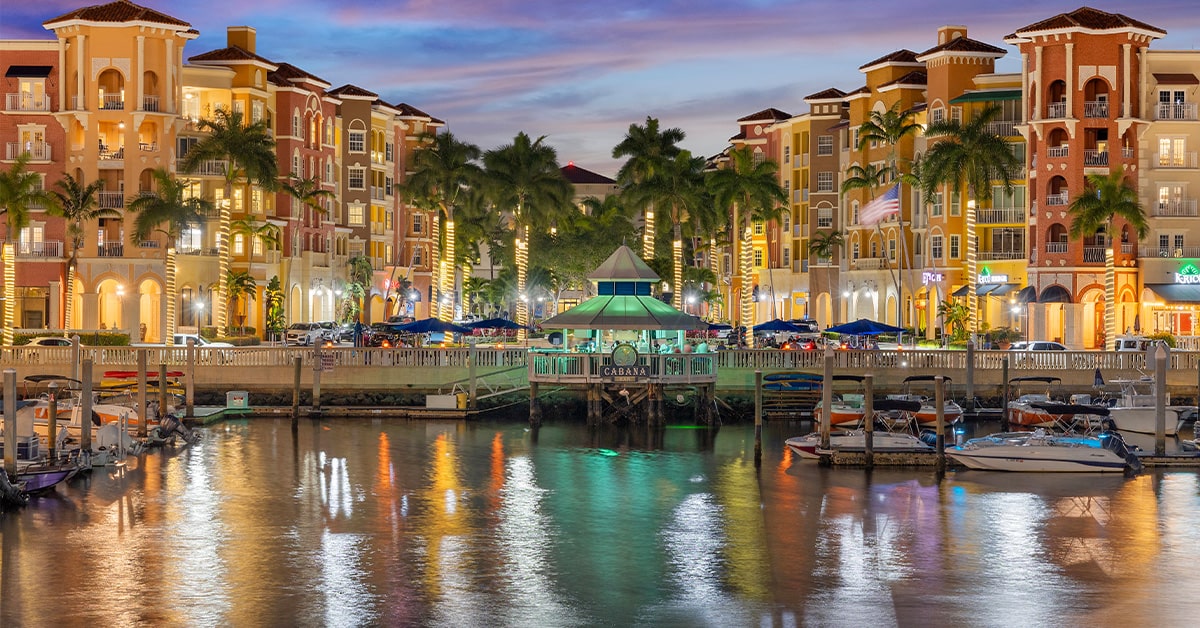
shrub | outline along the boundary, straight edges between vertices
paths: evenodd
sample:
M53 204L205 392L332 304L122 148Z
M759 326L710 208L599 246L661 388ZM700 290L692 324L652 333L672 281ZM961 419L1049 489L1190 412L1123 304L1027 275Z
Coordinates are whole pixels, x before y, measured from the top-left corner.
M1150 340L1159 341L1164 341L1169 348L1176 348L1176 338L1169 332L1156 332L1156 333L1147 335L1146 338Z

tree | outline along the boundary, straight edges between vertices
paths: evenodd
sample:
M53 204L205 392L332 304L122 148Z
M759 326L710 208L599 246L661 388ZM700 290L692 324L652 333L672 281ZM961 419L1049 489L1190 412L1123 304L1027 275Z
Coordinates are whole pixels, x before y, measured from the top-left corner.
M175 305L177 297L175 253L175 244L186 229L203 225L207 215L212 211L213 202L189 195L189 182L178 180L163 168L153 170L152 177L156 189L150 193L144 193L130 199L126 205L126 210L136 215L134 226L135 238L139 241L147 240L156 230L166 236L164 264L166 301L165 342L170 346L174 341L176 316Z
M1075 239L1091 236L1103 229L1106 243L1105 260L1105 338L1110 340L1116 337L1115 297L1115 268L1113 244L1114 224L1118 217L1134 229L1139 240L1145 236L1148 230L1145 212L1139 201L1136 189L1126 178L1122 167L1117 166L1109 175L1092 174L1087 176L1085 189L1071 201L1068 212L1071 217L1070 234Z
M73 318L75 278L78 267L78 252L84 245L85 223L104 217L120 218L120 213L115 210L98 208L98 193L103 189L104 183L100 179L86 185L69 173L64 173L63 178L58 181L51 193L57 201L46 210L49 214L62 217L66 224L69 250L66 276L67 288L65 308L65 327L69 327Z
M844 235L841 231L835 230L829 231L817 231L813 236L809 244L809 250L811 254L818 258L832 260L837 250L845 244Z
M325 215L329 212L323 203L327 199L336 199L336 195L331 191L320 188L321 184L317 177L301 178L291 174L288 180L279 182L280 190L285 194L299 203L300 207L321 215ZM287 271L283 288L285 292L291 284L290 279L291 270L294 265L290 260L287 265ZM290 245L290 256L295 256L300 243L293 241ZM281 240L280 234L276 234L277 240ZM299 212L292 213L299 218Z
M628 196L640 206L658 206L667 208L667 216L672 227L672 259L673 263L672 284L674 288L673 305L680 310L682 305L683 259L683 241L682 224L691 220L692 216L710 205L705 203L703 172L706 161L701 157L693 157L689 151L683 150L676 153L673 158L662 160L653 172L640 183L628 190Z
M438 216L444 223L439 231L445 239L444 254L435 254L434 267L439 270L440 282L439 291L443 294L453 294L457 280L458 260L455 214L465 190L478 185L483 171L477 163L483 153L478 146L458 140L452 133L447 132L439 134L427 133L419 137L422 146L413 155L413 171L403 188L410 197L425 197L438 211ZM452 318L453 305L439 301L438 318L445 320ZM440 269L442 260L449 262L447 272L441 274Z
M967 270L968 334L978 330L977 267L976 202L991 203L993 182L1001 182L1007 194L1013 190L1012 174L1023 165L1016 157L1004 138L989 130L990 123L1001 113L1001 107L994 105L986 108L965 124L953 119L930 125L925 132L929 136L938 138L937 142L927 151L922 162L922 185L927 199L932 200L938 187L947 185L956 193L967 187L966 238Z
M752 279L753 265L752 247L753 223L776 220L781 212L781 205L789 199L777 180L778 164L770 160L757 161L751 147L747 146L730 151L728 166L710 173L707 183L714 195L722 205L731 208L731 224L737 225L741 231L738 275L741 280L738 301L741 319L740 323L746 327L746 344L752 347L754 341L752 329L753 323Z
M2 340L5 347L13 344L16 299L15 272L16 258L13 243L14 236L28 225L30 209L38 205L49 206L53 205L53 197L42 189L40 174L27 170L27 165L30 159L29 153L22 153L7 170L0 173L0 211L5 215L6 225L5 237L0 257L3 263L5 280L4 293L5 300L4 307Z
M348 291L347 297L353 299L357 302L357 309L355 314L365 311L365 299L369 292L374 272L373 264L370 258L361 255L352 257L347 261Z
M681 129L671 128L660 131L658 119L647 116L645 126L631 124L623 140L613 148L612 155L613 159L628 158L618 171L617 183L627 190L635 190L645 182L655 176L667 161L674 159L680 151L677 144L685 139L685 133ZM645 210L642 258L648 260L654 257L654 217L655 200L652 195L642 195L643 205L639 208Z
M950 338L955 341L963 341L969 337L966 326L969 321L970 312L968 307L961 303L947 300L939 303L937 309L937 313L942 319L944 326L950 328Z
M225 279L226 294L230 300L230 306L236 313L240 309L238 305L255 299L257 282L249 272L238 270L230 270ZM245 334L245 325L246 313L238 312L237 317L241 333Z
M273 250L278 247L281 235L281 229L276 225L266 222L260 223L252 219L240 219L232 222L230 226L231 235L244 235L251 244L251 257L253 257L253 241L257 240L263 243L265 250Z
M216 110L213 119L200 119L198 128L209 133L187 151L182 169L192 174L209 162L224 161L224 203L220 209L219 232L217 240L219 273L224 278L230 269L230 241L234 185L241 181L248 185L256 185L265 190L274 190L277 185L277 161L274 141L268 123L264 120L247 124L242 113L221 107ZM215 326L222 331L228 324L224 283L219 283L219 296L214 305ZM244 208L237 208L237 213L244 213Z
M512 143L486 152L483 157L488 192L498 210L511 212L515 228L514 254L516 271L516 288L519 293L525 292L528 267L528 252L529 230L547 228L556 219L570 210L575 187L562 176L557 161L557 154L554 148L544 143L545 136L533 140L522 131L514 139ZM526 303L518 299L516 322L522 325L529 324Z
M278 275L272 277L264 291L265 327L265 333L271 335L263 337L270 338L283 332L286 326L283 304L284 299Z

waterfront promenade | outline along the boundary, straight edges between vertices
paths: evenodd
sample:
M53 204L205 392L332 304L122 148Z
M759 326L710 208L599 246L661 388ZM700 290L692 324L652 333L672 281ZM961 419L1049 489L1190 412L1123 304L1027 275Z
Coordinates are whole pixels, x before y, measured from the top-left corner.
M400 393L448 393L456 386L464 390L471 374L472 352L477 381L491 389L518 388L527 383L527 369L533 356L551 355L566 381L577 363L596 354L532 353L526 348L386 348L257 346L228 348L66 347L11 347L0 350L0 369L16 368L18 380L33 374L73 375L80 360L92 359L97 380L109 370L135 370L144 351L149 372L156 372L160 364L191 376L197 391L282 391L293 387L296 359L301 361L301 385L307 390L317 376L324 391L374 391ZM1085 351L1039 352L979 351L972 354L975 395L995 394L1003 384L1003 360L1009 360L1009 377L1047 375L1062 378L1064 390L1092 390L1098 368L1105 380L1138 378L1154 372L1142 353ZM951 393L961 393L967 382L968 352L937 350L876 350L872 351L833 351L835 374L873 374L879 390L897 389L904 378L913 375L943 375L952 379ZM711 356L717 366L717 393L744 393L754 389L754 372L805 371L821 373L824 357L823 352L760 349L723 351L706 354L641 356L646 360L664 361ZM1200 370L1200 351L1171 351L1168 364L1168 387L1172 395L1195 398Z

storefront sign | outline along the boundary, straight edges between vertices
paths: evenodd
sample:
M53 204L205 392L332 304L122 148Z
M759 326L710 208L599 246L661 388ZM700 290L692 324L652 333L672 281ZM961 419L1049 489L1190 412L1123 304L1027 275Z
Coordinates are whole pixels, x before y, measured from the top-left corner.
M922 274L922 284L925 285L940 283L944 280L944 274L939 272L925 271Z
M1006 274L992 274L988 267L984 267L981 273L977 277L977 283L986 285L989 284L1001 284L1008 283L1009 276Z
M601 365L601 370L600 375L604 378L648 378L650 375L650 369L648 365L617 366L609 365Z
M1193 264L1188 263L1175 273L1175 278L1174 283L1179 284L1200 285L1200 270Z

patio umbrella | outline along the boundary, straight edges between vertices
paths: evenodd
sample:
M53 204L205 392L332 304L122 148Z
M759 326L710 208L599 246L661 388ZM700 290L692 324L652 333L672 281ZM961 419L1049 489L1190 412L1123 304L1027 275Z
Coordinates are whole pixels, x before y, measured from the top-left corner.
M805 330L786 321L779 319L776 319L763 323L754 326L753 331L758 332L764 331L767 332L784 332L801 333Z
M505 330L528 329L528 327L523 326L513 321L503 318L493 318L469 323L465 326L474 329L503 329Z
M413 333L450 332L462 334L471 334L473 330L470 328L457 325L434 318L428 318L401 325L390 325L394 331Z
M866 319L859 319L859 320L837 326L829 327L826 331L842 334L851 335L873 335L899 333L904 332L903 328L898 327Z
M729 330L733 328L732 325L725 323L716 323L708 323L708 330L710 331Z

